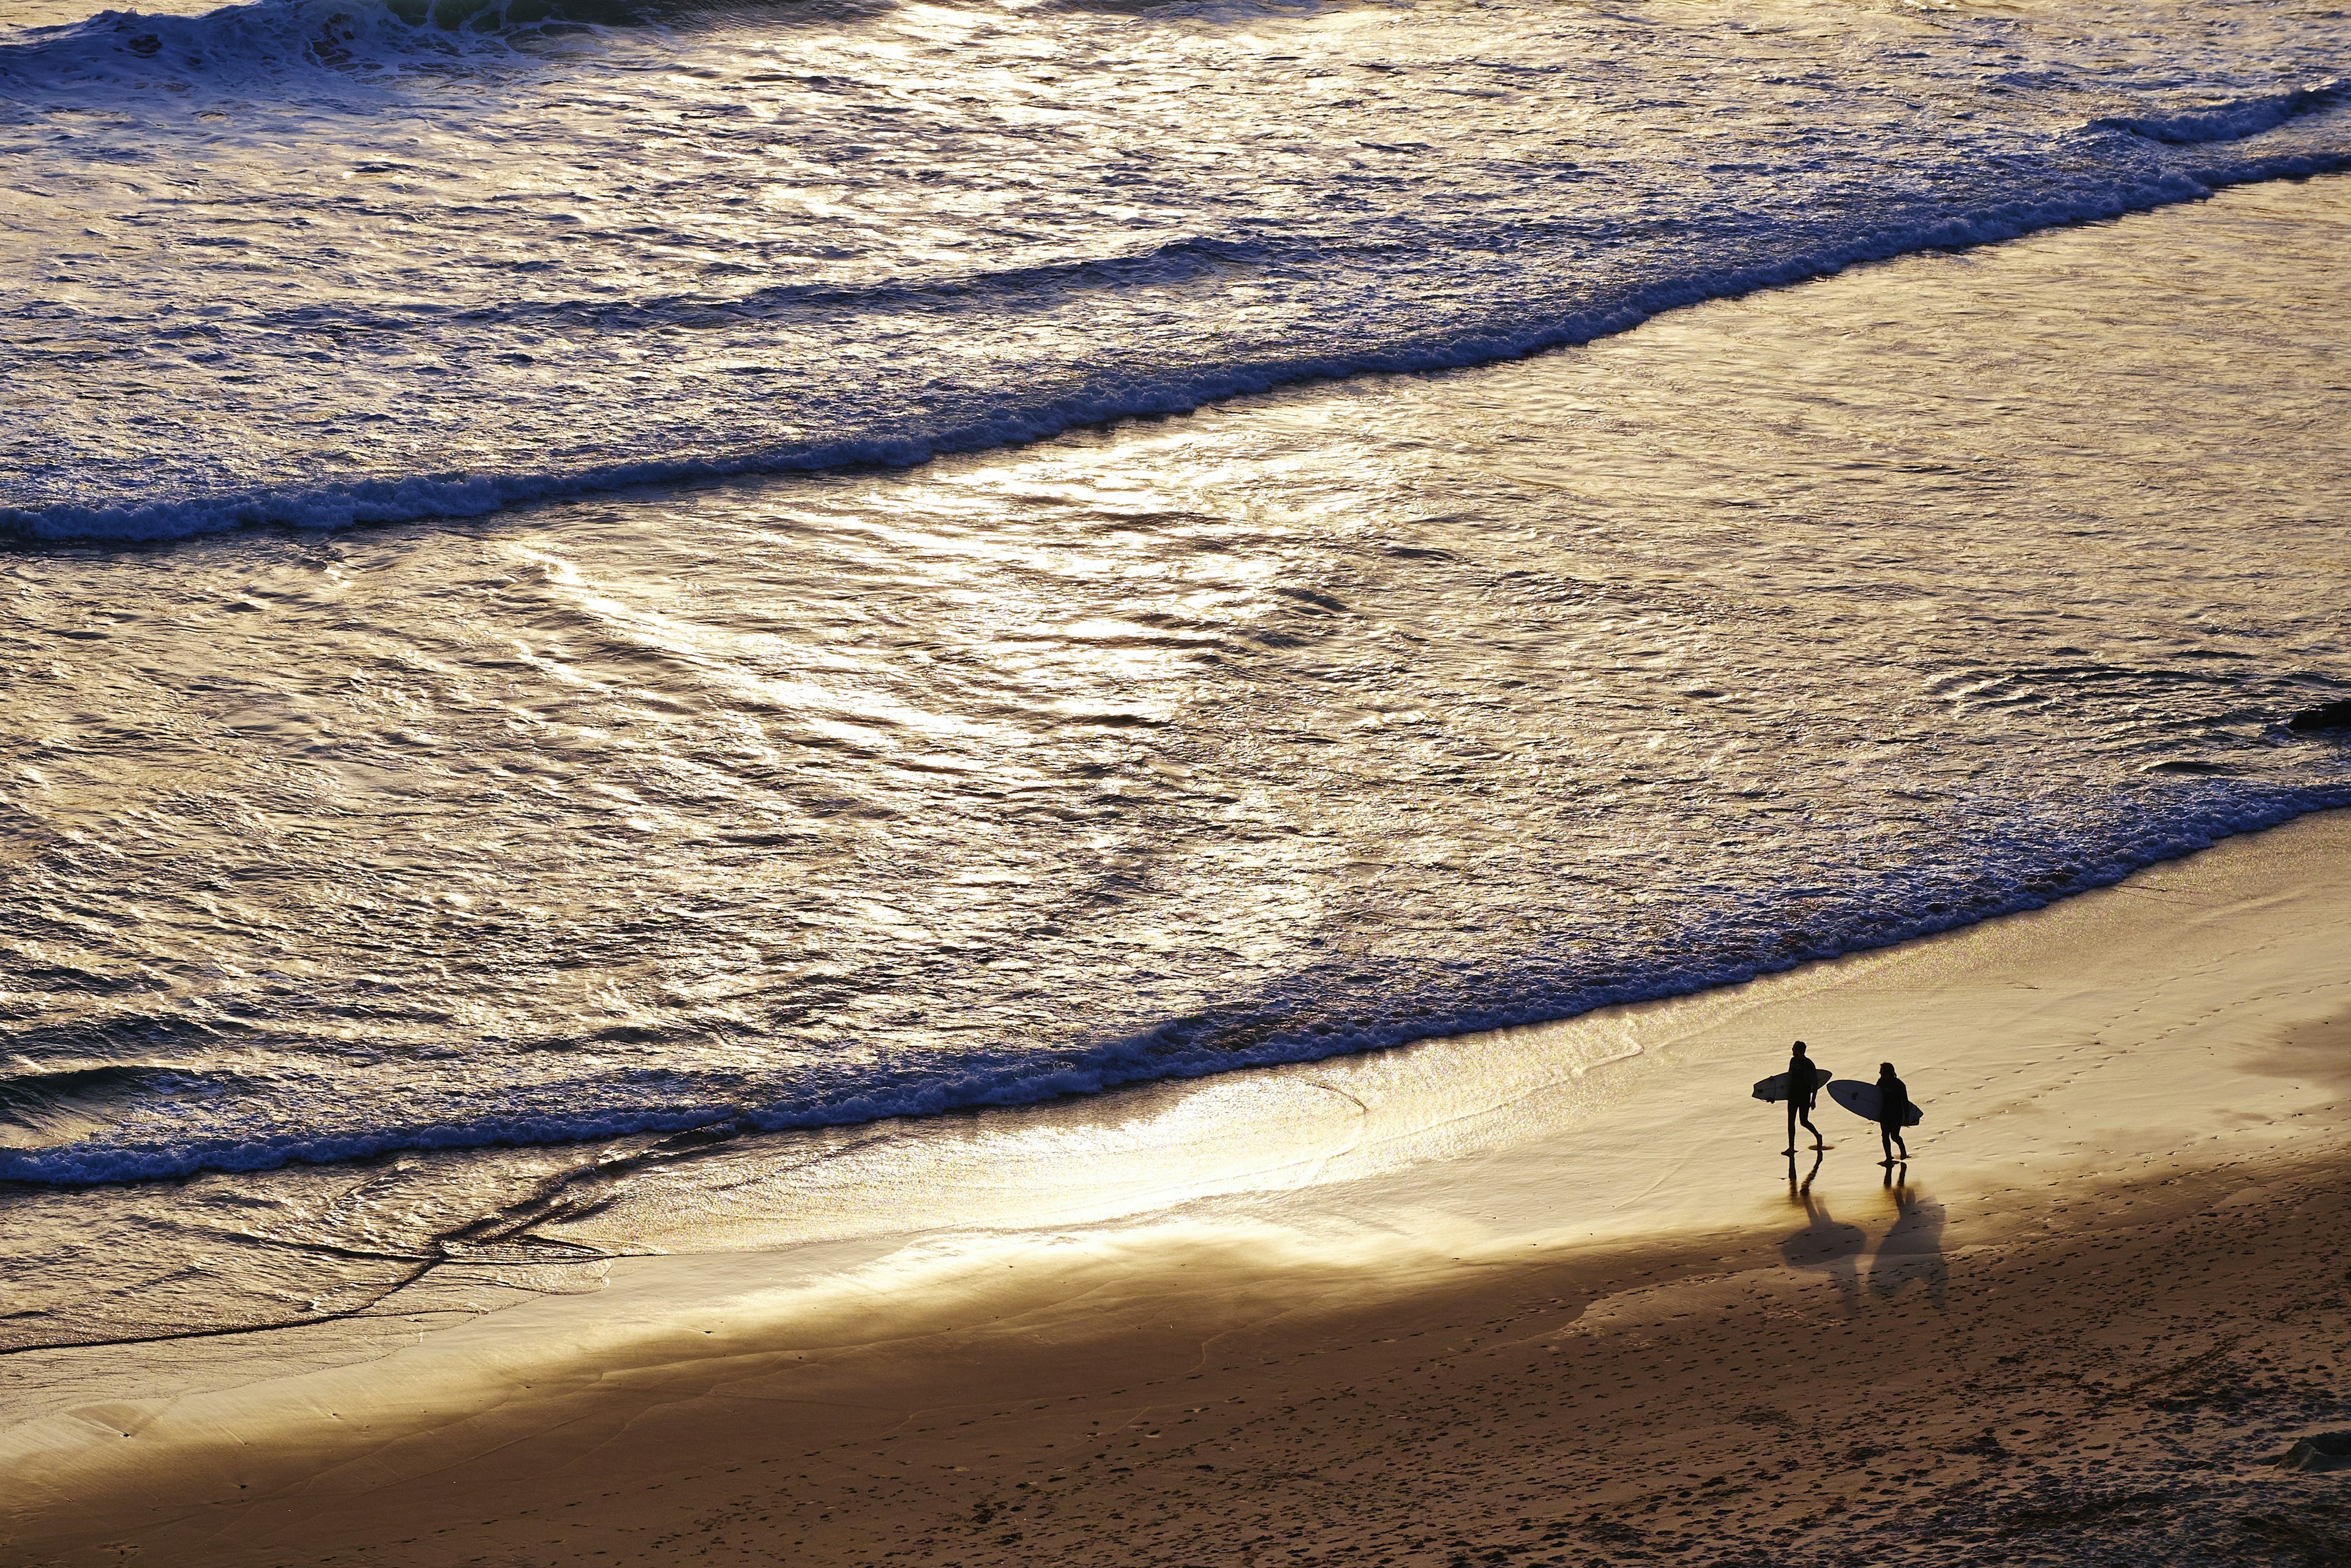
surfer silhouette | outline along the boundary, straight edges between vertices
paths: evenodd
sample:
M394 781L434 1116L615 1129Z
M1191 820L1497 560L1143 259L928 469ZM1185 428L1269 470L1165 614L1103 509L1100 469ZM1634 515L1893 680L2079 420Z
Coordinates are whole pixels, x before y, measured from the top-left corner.
M1907 1154L1903 1130L1909 1104L1906 1087L1891 1062L1883 1062L1876 1084L1879 1098L1878 1117L1882 1146L1886 1156L1880 1163L1890 1169L1896 1162L1896 1150L1900 1161L1907 1163Z
M1795 1041L1788 1071L1788 1146L1782 1153L1792 1157L1796 1151L1796 1128L1800 1121L1804 1129L1813 1134L1814 1149L1825 1148L1818 1130L1811 1121L1809 1113L1814 1103L1818 1093L1817 1075L1803 1041Z

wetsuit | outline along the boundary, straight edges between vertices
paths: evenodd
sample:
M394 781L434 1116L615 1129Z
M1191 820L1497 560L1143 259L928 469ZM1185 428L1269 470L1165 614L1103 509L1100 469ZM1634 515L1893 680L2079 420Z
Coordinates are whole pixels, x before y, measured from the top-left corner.
M1903 1129L1907 1124L1909 1102L1904 1082L1893 1073L1881 1073L1876 1082L1879 1098L1878 1120L1882 1145L1888 1163L1893 1162L1898 1146L1900 1158L1907 1161L1907 1145L1903 1138Z
M1813 1063L1808 1057L1800 1052L1792 1055L1788 1071L1788 1152L1792 1153L1795 1145L1795 1130L1800 1121L1804 1128L1813 1134L1816 1145L1821 1141L1818 1130L1811 1122L1809 1113L1816 1102L1818 1091L1817 1073Z

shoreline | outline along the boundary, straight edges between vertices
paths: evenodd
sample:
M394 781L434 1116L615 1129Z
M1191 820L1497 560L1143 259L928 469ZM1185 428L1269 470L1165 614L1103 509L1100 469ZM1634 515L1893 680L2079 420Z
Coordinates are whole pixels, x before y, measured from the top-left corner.
M110 1562L133 1544L173 1563L469 1563L492 1535L529 1562L538 1515L567 1510L618 1563L796 1550L816 1562L878 1561L888 1531L902 1561L1036 1561L1033 1532L963 1527L1086 1458L1091 1489L1055 1501L1056 1528L1116 1533L1148 1505L1193 1542L1233 1500L1198 1477L1263 1477L1332 1561L1351 1560L1347 1518L1290 1416L1243 1423L1231 1455L1174 1459L1169 1434L1228 1404L1352 1412L1351 1442L1423 1442L1435 1428L1514 1474L1590 1560L1624 1509L1672 1508L1627 1479L1545 1479L1523 1465L1548 1416L1502 1419L1444 1402L1507 1343L1562 1412L1614 1378L1628 1402L1577 1417L1603 1448L1710 1407L1707 1381L1657 1358L1742 1355L1766 1417L1731 1422L1749 1447L1802 1432L1793 1377L1840 1441L1872 1420L1851 1384L1770 1360L1775 1334L1851 1333L1891 1354L1939 1354L1917 1335L1979 1302L1975 1336L2040 1365L2064 1333L2095 1336L2121 1299L2167 1302L2156 1337L2209 1370L2241 1354L2204 1321L2264 1279L2284 1301L2320 1262L2339 1281L2351 1221L2340 1203L2351 970L2336 937L2351 911L2351 813L2335 811L2235 841L2049 908L1690 998L1364 1057L1127 1092L1124 1104L1002 1111L954 1128L824 1150L784 1171L740 1172L732 1210L693 1212L656 1184L549 1236L669 1251L617 1260L599 1293L534 1300L461 1322L417 1298L387 1301L372 1343L305 1370L271 1367L268 1333L227 1353L27 1352L3 1450L24 1491L0 1534L33 1563ZM1907 1186L1893 1189L1838 1119L1821 1170L1779 1176L1777 1109L1739 1103L1799 1019L1819 1059L1851 1076L1860 1040L1887 1040L1928 1112ZM2342 1414L2326 1378L2340 1312L2310 1283L2313 1335L2271 1346L2303 1368L2260 1434ZM2009 1473L1942 1391L1904 1393L1905 1419L1986 1488ZM2110 1288L2049 1293L2043 1281L2095 1232L2135 1260ZM748 1465L791 1469L796 1515L740 1516L727 1490ZM2227 1401L2186 1411L2251 1481L2254 1429L2216 1437ZM1140 1421L1130 1464L1089 1424L1113 1405ZM1364 1552L1449 1563L1452 1544L1408 1547L1374 1529ZM2041 1467L2053 1486L2093 1458L2085 1437ZM1781 1496L1757 1538L1797 1529ZM2202 1256L2225 1283L2172 1266ZM1126 1495L1156 1474L1156 1503Z
M2047 896L2082 872L2175 849L2340 787L2345 753L2272 724L2332 679L2325 608L2333 349L2299 329L2346 215L2341 182L2245 192L2207 209L1897 267L1743 306L1722 305L1590 350L1437 383L1400 381L1089 440L887 489L942 524L1030 479L1144 473L1173 491L1226 497L1232 474L1270 474L1279 509L1354 519L1303 535L1217 528L1238 593L1216 639L1274 622L1376 664L1408 621L1438 639L1405 660L1411 691L1360 705L1338 684L1264 753L1188 632L1150 676L1183 737L1115 739L1135 788L1095 784L1093 719L1050 725L1054 798L1170 840L1144 862L1102 862L1110 904L1054 876L911 894L965 913L917 937L797 879L792 857L707 836L690 810L649 818L675 846L654 967L709 975L725 1005L614 992L541 936L527 867L484 874L470 914L417 884L352 926L391 938L414 1012L355 1020L335 988L360 948L320 947L319 988L274 1000L221 1040L201 1021L260 984L208 968L269 971L264 928L190 921L136 936L147 891L99 866L72 873L94 904L125 912L71 944L98 969L155 959L171 979L152 1009L36 985L32 1013L130 1034L27 1034L51 1165L152 1151L326 1149L613 1124L865 1095L860 1113L977 1098L1067 1061L1073 1088L1162 1064L1090 1051L1098 1036L1154 1040L1222 1068L1281 1042L1318 1055L1353 1019L1350 1046L1690 986L1938 919ZM367 1301L450 1251L494 1261L578 1167L711 1142L652 1134L613 1143L428 1152L142 1187L10 1189L2 1348L314 1317ZM476 559L486 534L372 552L358 638L337 565L211 552L196 597L227 603L254 571L306 584L284 614L236 624L278 701L306 713L345 658L397 657L421 604L505 604L505 545ZM525 598L591 624L599 667L623 676L647 615L719 570L646 574L783 523L740 494L718 505L623 510L643 530L553 516L538 542L623 599L549 580ZM852 1124L726 1155L726 1181L829 1212L798 1234L870 1235L878 1216L817 1170L779 1186L753 1166L797 1152L891 1177L865 1141L913 1139L907 1164L940 1173L939 1133ZM1311 1105L1191 1099L1201 1121L1261 1133L1301 1172L1349 1146L1360 1112L1307 1074L1256 1079ZM873 495L826 500L825 546L745 580L793 618L840 569L892 593L898 549L860 544ZM1050 1111L1022 1177L1053 1181L1049 1127L1114 1162L1120 1204L1157 1202L1147 1143L1095 1124L1157 1115L1154 1098ZM998 843L970 778L876 762L857 788ZM589 789L558 811L598 849L557 881L618 920L635 839L601 836L605 797ZM675 1180L604 1170L562 1187L556 1207L599 1203L611 1186L663 1187L696 1226L758 1235L766 1214ZM1045 592L1118 607L1165 554L1155 528L1120 549L1139 577L1074 570ZM37 813L58 827L142 799L139 767L112 765L93 793L49 787ZM859 963L810 970L730 946L740 935L829 931ZM246 739L217 704L224 787L266 790L278 739ZM1296 573L1380 586L1334 622L1262 585ZM163 619L116 653L177 672L209 639ZM507 743L488 728L415 777L429 796L470 813L461 753ZM1508 590L1523 553L1494 528L1548 517L1540 593ZM1018 1223L1025 1206L957 1176L951 1221ZM1040 543L1112 516L1084 484L1048 508ZM327 811L259 860L323 866L337 819ZM1408 783L1461 747L1483 747L1472 791ZM1287 653L1232 678L1287 711L1293 684ZM673 668L725 712L748 665ZM177 675L123 695L143 724L171 727ZM256 853L195 815L172 830L231 864ZM700 870L724 863L749 877L703 921ZM1792 661L1768 622L1813 626L1829 663ZM1045 813L1008 853L1052 861L1062 819ZM728 810L795 812L789 789L757 785ZM462 931L512 949L443 968ZM147 1041L145 1013L194 1021L190 1037ZM112 578L47 576L68 606ZM1372 514L1347 499L1356 473L1384 476ZM1405 537L1447 544L1446 566L1391 549ZM1035 914L1053 935L1035 954L1008 935ZM1098 669L1090 631L1053 655ZM1179 752L1215 765L1181 779L1156 766ZM1036 589L975 577L1016 608ZM1985 337L1968 327L1997 308L2014 329Z
M30 307L2 330L31 418L0 517L12 676L0 835L19 874L0 925L0 1568L2351 1568L2351 733L2341 602L2351 576L2351 341L2325 322L2351 234L2351 26L2262 7L1981 15L1548 12L752 15L554 29L483 11L456 32L264 0L247 15L76 21L0 57L27 110L10 212ZM1813 1144L1753 1093L1796 1039L1827 1071ZM1886 1061L1925 1110L1897 1163L1851 1104Z
M1333 1049L1329 1054L1243 1060L1231 1065L1198 1068L1196 1062L1131 1077L1108 1076L1097 1088L1039 1090L1031 1099L1026 1081L989 1086L983 1097L921 1108L878 1110L759 1123L763 1109L712 1118L536 1136L483 1135L482 1141L432 1142L407 1137L332 1152L303 1147L251 1164L190 1157L187 1163L157 1164L120 1176L0 1176L0 1186L46 1194L130 1187L298 1169L356 1166L407 1155L475 1155L564 1150L710 1134L756 1140L896 1126L942 1118L996 1115L1009 1111L1054 1109L1233 1074L1288 1071L1469 1040L1574 1024L1578 1020L1733 991L1750 984L1898 949L2041 911L2130 882L2145 873L2199 856L2231 841L2271 832L2304 820L2351 810L2351 802L2333 801L2299 807L2287 815L2229 830L2219 836L2086 883L2041 903L2007 907L1827 954L1799 959L1732 978L1597 1005L1562 1016L1451 1029L1443 1033ZM266 1332L236 1328L182 1332L159 1338L189 1338L217 1333ZM1040 1073L1040 1082L1069 1076L1065 1069ZM0 1155L20 1155L29 1151L0 1147Z
M1557 1012L1599 996L1689 991L1703 977L1718 981L1804 951L1884 941L1932 922L2046 897L2085 875L2120 876L2116 867L2181 848L2317 800L2339 799L2344 782L2324 741L2294 741L2304 758L2321 758L2320 768L2296 766L2274 721L2316 699L2332 653L2288 635L2274 677L2254 675L2270 652L2239 647L2228 699L2212 715L2172 714L2173 737L2153 745L2126 712L2103 716L2135 736L2138 775L2219 770L2275 784L2244 798L2227 789L2207 795L2193 788L2134 801L2119 815L2111 810L2132 776L2117 773L2102 785L2108 818L2072 843L2044 822L2064 816L2064 803L2034 805L2022 849L1994 835L1958 857L1971 875L1992 864L2001 874L1972 880L1909 874L1947 853L1932 835L1886 868L1870 866L1866 853L1839 876L1888 873L1883 891L1831 914L1810 936L1782 944L1778 936L1813 923L1803 905L1783 906L1768 886L1742 889L1746 906L1773 908L1775 928L1756 941L1685 945L1669 920L1652 937L1608 947L1590 965L1554 971L1524 967L1544 936L1539 929L1503 950L1523 972L1501 977L1479 973L1481 954L1459 953L1405 985L1344 986L1322 972L1323 948L1285 954L1280 967L1259 967L1246 985L1227 975L1192 973L1183 987L1118 1015L1099 1035L1049 1030L1043 1019L966 1033L986 1050L899 1058L886 1072L759 1071L659 1092L592 1093L595 1076L643 1066L622 1051L578 1081L521 1069L511 1084L490 1073L496 1093L476 1094L426 1082L413 1098L366 1086L367 1114L342 1116L329 1098L277 1093L269 1064L284 1043L274 1040L248 1072L230 1054L205 1091L220 1091L216 1104L252 1109L219 1118L150 1116L156 1096L140 1090L129 1115L115 1115L104 1085L69 1084L58 1094L60 1115L78 1114L85 1091L98 1093L86 1133L25 1139L37 1147L0 1148L5 1175L48 1177L9 1191L81 1190L80 1182L110 1186L116 1176L174 1177L209 1171L299 1170L319 1159L326 1168L413 1153L437 1159L472 1150L556 1149L560 1158L616 1138L651 1140L669 1132L762 1121L853 1126L887 1113L938 1113L949 1104L1027 1098L1057 1092L1064 1082L1101 1093L1101 1085L1158 1072L1221 1070L1274 1040L1280 1051L1299 1055L1332 1049L1325 1040L1344 1038L1350 1050L1416 1033ZM2148 384L2188 383L2209 360L2208 332L2247 346L2275 345L2292 328L2292 308L2323 277L2325 247L2346 233L2342 195L2351 183L2330 178L2258 187L2221 199L2201 212L2153 216L1970 255L1891 263L1844 283L1825 280L1805 295L1687 312L1610 346L1550 358L1522 371L1493 367L1444 384L1410 382L1408 402L1461 404L1432 425L1424 408L1397 428L1431 433L1490 420L1482 396L1499 398L1502 406L1560 396L1567 399L1536 445L1542 459L1521 473L1517 459L1481 458L1474 473L1444 478L1437 490L1475 479L1474 491L1500 480L1535 494L1577 495L1574 469L1597 465L1593 497L1625 504L1623 471L1639 460L1638 450L1596 440L1572 412L1578 401L1639 392L1645 374L1681 382L1697 367L1754 352L1754 366L1807 365L1805 377L1859 376L1851 396L1876 411L1844 437L1870 444L1903 433L1888 424L1908 406L1907 396L1862 392L1869 367L1907 362L1900 341L1838 350L1844 358L1818 361L1801 300L1839 323L1835 338L1871 344L1881 329L1878 295L1897 303L1889 319L1963 321L1996 298L2024 313L2043 380L2059 379L2041 406L2062 425L2114 392L2125 430L2173 429L2184 411L2166 401L2146 403L2136 392ZM2158 320L2111 345L2133 368L2110 388L2071 384L2063 366L2087 352L2072 316L2077 307L2119 318L2130 306L2121 297L2090 307L2070 281L2116 255L2131 258L2120 266L2179 279ZM1196 437L1226 424L1289 428L1270 450L1303 450L1326 411L1350 420L1376 413L1390 390L1368 384L1349 392L1269 398L1199 425ZM2133 524L2151 545L2173 531L2161 521L2175 511L2234 517L2230 492L2171 483L2188 469L2147 464L2140 444L2125 442L2107 455L2132 473L2130 495L2169 497ZM2329 349L2314 340L2289 376L2269 361L2268 381L2293 381L2294 394L2262 402L2252 382L2243 389L2254 429L2296 430L2324 419ZM1933 733L1976 703L1972 684L1997 677L2001 664L2058 656L2026 641L1976 671L1974 653L1961 637L1939 655L1952 669L1928 706L1913 715L1912 738ZM1809 412L1802 397L1743 397L1736 377L1730 388L1701 380L1686 388L1692 407L1715 411L1692 429L1710 429L1709 443L1728 446L1735 438L1711 423L1739 410L1733 428L1804 418ZM2199 601L2199 580L2229 572L2230 549L2195 536L2162 547L2182 549L2181 562L2144 585L2167 613ZM985 989L948 984L967 971L949 961L907 989L898 1002L912 1019L991 1006ZM2312 488L2293 511L2314 518L2326 516L2325 475L2307 462L2313 449L2286 441L2259 457L2286 491L2297 462ZM2070 576L2064 549L2035 546L2043 556L2016 607L2044 620L2063 605ZM1738 572L1705 567L1713 552L1701 549L1640 591L1686 593L1685 577L1708 584L1703 593L1736 592ZM498 1045L546 1063L584 1048L561 1028L531 1026L496 1036ZM1969 472L1973 442L1947 431L1924 443L1916 432L1896 443L1919 461L1940 452L1940 465ZM2078 430L2056 444L2066 455L2053 470L2043 461L2028 466L2046 486L2073 469L2100 470L2096 444ZM1583 924L1539 894L1527 903L1577 936L1645 927L1625 916L1635 904L1620 900L1610 921ZM2228 417L2199 426L2194 448L2208 469L2243 461L2223 455L2240 444ZM2014 367L1969 366L1964 378L1977 401L2022 392ZM2029 708L2089 700L2093 686L2068 692L2069 664L2041 670ZM201 1051L147 1060L132 1050L123 1066L206 1073L214 1063ZM1872 573L1859 601L1885 593L1898 602L1924 589L1924 582ZM115 1057L75 1051L43 1054L43 1061L68 1074L111 1066ZM1699 470L1678 481L1708 497L1739 476L1735 459L1721 473ZM1781 462L1819 461L1817 430L1784 446ZM1652 717L1677 711L1682 699L1670 684L1646 692ZM1728 490L1743 508L1770 502L1771 485L1752 487L1741 480ZM1805 484L1791 494L1808 496L1806 506L1847 504L1856 497ZM2106 504L2095 486L2065 498L2063 508L2087 514ZM746 1059L806 1043L790 1039L780 1045L748 1030ZM910 1026L881 1042L891 1051L929 1040L924 1030ZM1626 401L1636 423L1672 413L1634 395ZM1602 551L1587 564L1603 576L1626 570L1630 562ZM1880 821L1908 821L1898 779ZM1103 437L1103 445L1146 463L1152 447ZM1776 553L1802 552L1802 527L1792 533L1774 531ZM1382 460L1416 461L1416 440L1382 449ZM1697 901L1709 918L1726 918L1740 906L1717 899ZM1750 744L1759 740L1727 706L1720 722ZM2251 257L2293 254L2273 271L2251 266ZM1697 735L1687 718L1671 726L1679 745ZM1738 667L1735 650L1720 649L1705 657ZM1976 412L1964 404L1953 412L1964 431ZM2020 468L2001 481L2031 492ZM1594 752L1595 779L1614 764ZM1061 1055L1034 1050L1049 1032ZM2114 628L2127 643L2132 628L2126 619ZM810 1061L829 1060L820 1038ZM2324 540L2304 552L2325 560ZM2324 614L2314 609L2303 623L2324 624ZM2309 576L2290 560L2284 569L2298 580ZM1552 888L1574 880L1571 872L1552 878ZM1694 685L1703 672L1693 666L1684 685ZM1222 1027L1228 1017L1240 1021L1238 1034ZM2139 655L2133 653L2114 667L2126 670ZM2241 285L2244 298L2221 291Z

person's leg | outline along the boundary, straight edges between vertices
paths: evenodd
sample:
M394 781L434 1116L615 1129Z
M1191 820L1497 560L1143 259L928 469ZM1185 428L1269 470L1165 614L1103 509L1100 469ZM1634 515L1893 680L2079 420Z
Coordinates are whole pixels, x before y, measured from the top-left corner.
M1881 1147L1884 1157L1881 1163L1890 1168L1894 1163L1893 1153L1893 1140L1895 1135L1887 1124L1881 1123Z
M1792 1156L1795 1152L1797 1121L1801 1109L1799 1103L1792 1095L1787 1105L1787 1146L1782 1152Z
M1802 1124L1806 1131L1811 1134L1813 1141L1813 1146L1816 1148L1825 1147L1818 1129L1814 1126L1810 1118L1808 1106L1803 1113Z
M1898 1151L1898 1157L1906 1163L1907 1158L1907 1144L1902 1130L1898 1127L1891 1128L1892 1141Z

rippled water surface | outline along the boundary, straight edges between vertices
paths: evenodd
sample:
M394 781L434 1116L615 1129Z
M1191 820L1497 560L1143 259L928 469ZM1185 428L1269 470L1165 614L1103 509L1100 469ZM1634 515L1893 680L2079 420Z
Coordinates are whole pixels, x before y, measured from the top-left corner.
M2049 4L2028 8L1827 4L1564 5L593 4L542 0L256 0L193 18L121 14L0 34L1 524L35 538L167 538L260 518L313 524L467 511L617 480L976 447L1321 371L1458 364L1591 334L1662 307L1876 256L2181 199L2223 182L2338 166L2351 149L2342 14L2320 5Z
M2351 798L2342 747L2279 721L2351 688L2337 633L2350 562L2340 182L2242 183L2217 200L1702 306L1527 361L1299 387L907 466L744 471L977 444L1320 369L1473 361L1853 257L2005 233L2339 162L2351 116L2330 84L2342 18L2278 6L2096 10L768 6L414 24L398 11L272 1L192 18L41 15L0 42L0 1267L19 1344L331 1315L452 1260L542 1289L579 1269L529 1224L713 1138L1009 1101L1344 1051L1691 988L2040 903L2237 830Z

